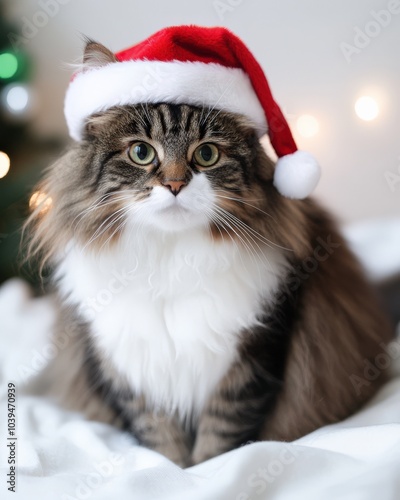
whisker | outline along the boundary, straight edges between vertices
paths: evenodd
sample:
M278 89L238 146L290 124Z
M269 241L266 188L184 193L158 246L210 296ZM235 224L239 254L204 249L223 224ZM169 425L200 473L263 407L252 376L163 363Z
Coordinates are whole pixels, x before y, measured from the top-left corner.
M271 245L282 250L288 251L292 252L293 250L289 248L285 247L273 242L255 230L250 226L230 212L228 212L224 209L223 208L218 206L219 209L231 215L239 223L254 235L260 241L271 247Z
M112 233L102 245L99 250L101 250L112 240L113 236L125 226L128 220L127 215L132 212L136 212L140 209L140 205L136 205L136 206L127 207L123 207L124 211L123 213L122 213L114 220L108 225L107 229L111 227L115 223L116 227Z
M218 194L215 194L218 198L231 200L234 201L238 202L251 207L259 211L269 217L276 222L277 222L275 218L270 214L264 211L258 207L243 200L239 198L235 198L227 196L223 196ZM252 200L255 201L262 201L260 200Z
M226 212L223 212L224 216L228 218L232 223L233 224L235 224L238 229L240 228L242 232L244 232L257 246L260 251L262 251L261 247L259 245L256 240L253 236L249 231L247 227L243 224L241 220L237 218L228 212L224 211ZM216 208L218 211L221 210L218 206Z
M223 214L223 216L230 221L231 224L243 235L243 239L245 239L247 243L250 247L252 251L252 256L257 257L261 261L264 266L265 264L261 258L261 255L263 255L267 261L270 268L272 269L271 265L268 258L262 250L260 246L250 233L248 232L246 228L238 224L238 220L236 220L230 216L229 212ZM253 243L258 248L259 252L257 252L253 246ZM219 207L217 206L214 208L219 209Z
M104 220L96 230L88 242L87 245L88 246L96 239L107 231L109 227L114 224L118 219L119 221L119 215L115 220L115 216L125 210L125 206L115 211ZM112 219L109 224L106 223L111 219ZM103 226L106 224L105 228Z
M102 201L107 199L110 195L104 195L99 198L98 198L88 207L87 207L83 210L72 220L71 224L74 224L75 220L84 215L85 213L90 211L96 208Z
M101 251L112 239L117 232L125 226L127 222L127 218L126 217L127 213L123 214L118 218L118 220L122 220L116 227L112 233L102 245L100 248Z
M98 200L78 214L73 220L71 224L73 224L78 219L80 220L75 224L73 229L76 230L82 222L85 217L89 216L92 212L96 210L113 204L117 202L131 199L132 195L137 192L141 192L142 190L131 190L126 193L122 193L119 191L114 192L119 194L111 199L107 199L115 193L111 193L104 195Z
M211 210L208 210L208 215L211 220L216 224L221 234L222 235L221 231L220 231L219 226L221 225L222 228L229 237L234 245L239 255L241 261L244 267L246 267L241 253L237 242L236 241L227 229L228 224L226 224L224 219L219 215ZM238 236L240 241L242 239Z
M248 237L241 228L236 225L231 221L227 220L226 215L214 211L214 215L224 226L228 226L235 234L246 250L251 259L253 260L259 270L257 259L261 260L261 256L256 253ZM245 268L246 266L242 258L241 252L239 251L240 258ZM234 240L231 234L227 231L228 234L231 238L233 242ZM219 207L215 206L214 209ZM237 250L238 248L236 243Z
M107 232L111 227L119 222L124 216L124 210L126 210L126 207L123 207L116 212L112 214L113 218L119 212L121 212L118 216L109 222L106 226L100 233L96 235L97 231L98 233L99 227L96 231L96 232L85 245L82 249L83 252L90 244L91 244L103 234Z

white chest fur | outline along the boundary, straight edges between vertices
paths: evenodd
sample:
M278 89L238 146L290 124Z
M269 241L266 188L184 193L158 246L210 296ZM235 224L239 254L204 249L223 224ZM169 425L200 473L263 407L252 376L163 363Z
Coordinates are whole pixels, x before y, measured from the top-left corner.
M269 299L276 290L284 268L284 259L278 251L267 248L251 253L229 241L214 243L207 233L200 229L185 233L160 235L146 233L142 240L128 240L119 248L96 256L82 251L72 242L58 269L61 291L68 295L68 301L78 305L81 312L91 322L93 335L105 355L136 391L144 393L151 404L156 407L179 412L182 418L190 414L196 415L202 408L208 396L236 357L240 330L255 324L260 311L262 299Z

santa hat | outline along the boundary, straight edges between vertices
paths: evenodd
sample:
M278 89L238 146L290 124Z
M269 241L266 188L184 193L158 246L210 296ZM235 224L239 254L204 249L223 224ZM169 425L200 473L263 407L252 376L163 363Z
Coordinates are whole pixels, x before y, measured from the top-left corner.
M163 102L204 106L245 115L252 121L260 136L267 132L278 158L273 183L280 193L291 198L305 198L314 190L320 177L320 170L315 158L303 151L298 151L287 122L273 97L263 70L252 54L240 39L224 27L209 28L194 26L178 26L166 28L130 48L115 54L117 61L98 67L91 68L75 75L68 88L65 103L65 113L70 135L77 140L81 139L86 119L92 114L103 111L117 105Z

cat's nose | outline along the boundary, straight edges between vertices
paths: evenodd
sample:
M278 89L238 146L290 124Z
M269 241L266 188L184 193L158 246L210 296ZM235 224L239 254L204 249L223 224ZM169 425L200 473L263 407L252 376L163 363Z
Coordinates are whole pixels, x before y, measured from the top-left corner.
M167 179L162 182L163 185L171 191L174 196L177 196L183 187L187 185L187 183L184 179L172 180Z

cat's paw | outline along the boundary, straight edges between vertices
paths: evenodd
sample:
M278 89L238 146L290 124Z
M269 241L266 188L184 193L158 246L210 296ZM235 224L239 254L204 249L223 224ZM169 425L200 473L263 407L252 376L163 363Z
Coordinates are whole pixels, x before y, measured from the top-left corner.
M167 458L176 465L184 469L192 466L194 463L190 455L186 455L184 456L175 454L171 454L163 453L166 458Z
M194 465L195 465L192 460L191 457L186 457L186 458L178 460L179 461L174 461L174 463L183 469L188 468Z
M164 456L172 462L182 468L186 468L194 465L189 451L186 447L180 446L181 447L171 445L167 446L158 447L155 451L156 451Z
M196 465L214 457L215 455L211 454L213 453L208 453L204 450L205 451L199 450L194 450L191 457L190 458L191 465Z

